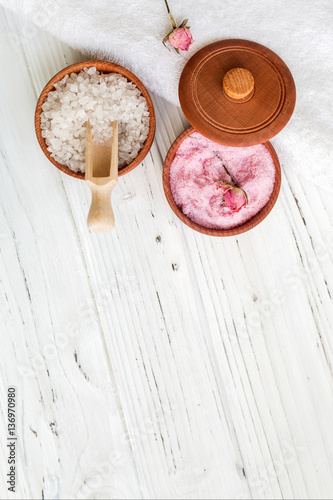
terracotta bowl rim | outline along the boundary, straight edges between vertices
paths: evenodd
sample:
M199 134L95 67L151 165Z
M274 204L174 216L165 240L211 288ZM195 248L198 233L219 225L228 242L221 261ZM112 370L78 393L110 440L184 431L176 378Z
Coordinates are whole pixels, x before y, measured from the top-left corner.
M170 181L170 167L176 153L181 143L192 133L197 131L193 127L189 127L182 133L176 139L171 146L164 161L163 170L163 187L166 198L171 208L177 217L185 224L192 229L203 234L218 237L235 236L246 232L258 225L266 218L273 208L277 200L280 191L281 183L281 169L278 157L271 143L268 141L262 144L270 151L276 170L276 174L275 181L272 193L266 205L256 214L252 218L240 225L229 229L215 229L202 226L194 222L184 214L175 202L171 192Z
M154 106L149 92L139 78L130 71L123 67L113 62L101 60L87 60L72 64L64 68L52 77L45 86L40 95L37 102L35 112L35 130L38 142L43 152L50 162L60 170L68 175L84 181L85 174L80 172L75 172L71 170L66 166L61 164L55 160L47 149L45 140L42 136L40 124L40 117L42 110L42 106L48 94L53 88L55 83L62 79L65 75L74 72L78 72L84 68L96 66L97 70L103 73L118 73L124 76L138 87L147 102L150 115L149 132L148 136L143 146L138 155L132 162L120 169L118 175L121 176L129 172L139 165L144 159L148 153L152 145L155 136L156 120Z

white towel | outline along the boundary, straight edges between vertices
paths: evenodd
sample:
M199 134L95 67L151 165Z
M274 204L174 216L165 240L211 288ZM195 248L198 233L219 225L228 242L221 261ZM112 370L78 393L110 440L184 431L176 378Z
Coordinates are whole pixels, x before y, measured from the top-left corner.
M333 128L331 116L333 109L333 0L169 0L169 6L178 24L188 17L194 41L188 52L183 52L179 55L173 50L167 50L162 44L162 39L171 30L164 0L0 0L1 4L24 16L90 57L102 58L117 62L134 72L150 90L178 105L178 83L180 74L187 60L199 49L210 42L227 38L240 38L252 40L267 46L278 54L288 65L295 79L297 92L296 108L292 119L278 137L278 150L282 164L290 166L300 173L329 189L333 189L333 163L332 150Z

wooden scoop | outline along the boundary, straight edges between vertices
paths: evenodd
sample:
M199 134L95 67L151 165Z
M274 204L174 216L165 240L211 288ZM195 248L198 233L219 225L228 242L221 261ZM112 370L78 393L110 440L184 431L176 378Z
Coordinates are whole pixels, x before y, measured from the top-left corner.
M89 187L92 193L92 198L91 205L87 220L87 223L90 230L96 232L104 232L109 231L114 227L115 221L114 215L111 204L111 194L118 181L118 121L113 122L113 133L112 144L98 145L92 141L91 128L89 119L87 123L86 154L85 180Z

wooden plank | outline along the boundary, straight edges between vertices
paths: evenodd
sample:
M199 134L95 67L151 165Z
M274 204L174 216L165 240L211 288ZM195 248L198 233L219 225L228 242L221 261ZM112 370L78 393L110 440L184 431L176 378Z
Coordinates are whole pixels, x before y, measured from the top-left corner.
M1 305L1 400L5 408L5 392L9 384L14 384L18 391L18 461L17 498L87 498L104 491L129 497L140 497L140 491L129 445L125 438L127 432L116 394L96 314L96 306L85 270L80 243L60 176L43 157L37 146L32 125L36 95L27 61L33 52L14 51L7 36L16 28L16 18L9 16L9 25L1 11L1 52L0 111L2 128L0 141L1 231L2 236L0 273ZM34 40L30 40L30 48L43 46L45 60L53 72L55 68L66 64L65 58L77 57L73 51L59 43L52 45L41 32ZM1 479L1 498L13 498L3 483L7 466L5 452L1 446L1 469L4 475ZM6 425L3 412L1 418L2 437ZM52 49L57 55L57 61L52 58ZM45 72L45 65L39 64L41 71ZM11 64L15 56L16 65Z

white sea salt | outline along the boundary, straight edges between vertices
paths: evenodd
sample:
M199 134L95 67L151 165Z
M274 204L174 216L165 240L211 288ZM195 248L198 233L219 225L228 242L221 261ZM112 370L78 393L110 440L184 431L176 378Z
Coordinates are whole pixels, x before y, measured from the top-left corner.
M41 121L42 136L44 137L48 150L54 159L74 171L85 172L86 126L88 118L91 124L93 140L97 143L102 144L111 139L113 133L112 122L118 119L118 140L119 168L128 164L138 155L148 135L149 129L149 113L147 103L137 86L118 73L103 74L97 71L96 67L85 68L78 73L71 73L55 84L55 90L49 92L42 106Z

